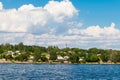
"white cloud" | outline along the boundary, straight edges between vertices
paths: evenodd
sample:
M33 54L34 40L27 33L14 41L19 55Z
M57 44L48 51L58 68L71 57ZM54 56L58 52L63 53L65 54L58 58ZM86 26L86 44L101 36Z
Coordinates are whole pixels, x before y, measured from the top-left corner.
M98 37L105 36L115 36L120 34L120 30L119 30L115 28L115 24L113 23L108 27L103 27L103 28L98 25L96 26L89 26L88 28L84 29L73 28L68 30L68 33L71 34L83 35L88 36Z
M15 44L21 42L22 42L27 45L39 45L44 46L55 45L61 47L66 47L66 43L69 47L73 47L88 48L94 47L103 48L116 48L118 49L120 45L119 41L120 39L120 35L117 35L117 37L115 36L96 37L81 35L62 35L48 34L48 33L40 35L36 35L28 33L0 33L0 39L1 37L0 43L10 43Z
M29 5L24 5L19 8L18 11L30 11L36 9L36 7L35 7L31 4L27 4Z
M43 8L45 9L51 14L52 14L55 20L55 21L59 22L63 22L65 18L68 18L66 17L70 18L74 16L75 15L77 15L75 14L79 12L76 10L76 9L69 0L65 0L60 2L56 1L51 1Z
M83 26L83 23L75 21L70 21L72 22L68 22L67 25L70 27L75 28L79 28Z
M80 47L80 45L84 46L86 45L85 49L86 48L94 47L103 48L112 48L116 49L120 48L119 45L120 47L119 39L120 41L120 37L119 33L120 35L120 30L116 28L115 27L115 23L111 23L111 25L107 27L102 27L98 25L96 26L90 26L84 29L76 28L72 28L68 30L68 34L74 36L76 35L77 37L74 41L75 43L75 40ZM80 43L82 42L83 44Z
M0 12L0 28L1 26L0 31L15 32L28 32L30 28L31 30L31 28L36 29L37 27L41 28L40 27L45 25L48 19L47 18L47 14L44 10L40 9L39 9L35 11L18 11L15 9L10 9L12 10L7 10Z
M116 28L115 29L115 25L113 22L110 26L104 27L102 27L98 25L94 26L90 26L84 29L83 30L83 25L81 22L72 20L72 21L68 19L73 19L78 13L78 11L69 0L64 0L62 1L50 1L43 7L35 7L35 6L31 4L27 5L24 5L17 9L4 9L2 4L0 1L0 43L11 43L15 44L21 42L28 45L40 45L45 46L52 45L56 45L60 47L65 47L66 43L70 47L91 48L89 47L108 48L115 48L119 47L120 45L119 41L120 39L120 30ZM60 34L59 31L64 32L64 34ZM116 46L117 43L117 47Z
M1 2L0 3L0 10L4 9L3 8L3 6Z
M51 28L49 28L55 24L57 24L57 22L62 22L66 19L72 18L72 17L78 13L77 11L70 1L64 1L64 0L59 2L57 1L49 1L48 4L47 4L43 7L39 6L41 7L36 7L33 5L32 4L24 5L17 9L3 9L3 7L1 6L3 6L1 2L0 3L0 31L9 32L22 32L37 33L41 33L50 32L51 30ZM50 23L54 23L52 24Z

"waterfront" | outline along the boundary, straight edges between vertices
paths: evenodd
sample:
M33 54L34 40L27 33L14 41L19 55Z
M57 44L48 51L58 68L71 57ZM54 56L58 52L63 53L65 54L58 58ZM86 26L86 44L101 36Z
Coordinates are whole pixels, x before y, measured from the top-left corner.
M120 65L103 65L87 64L0 64L0 80L120 80L120 74L119 76L120 72Z

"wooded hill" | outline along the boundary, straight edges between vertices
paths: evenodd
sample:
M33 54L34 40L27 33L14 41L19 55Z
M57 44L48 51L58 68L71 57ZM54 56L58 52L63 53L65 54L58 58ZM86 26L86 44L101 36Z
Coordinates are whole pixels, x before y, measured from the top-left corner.
M104 49L91 48L89 49L72 48L66 47L68 48L62 48L62 49L56 46L47 46L49 47L35 46L34 45L32 46L25 45L22 43L20 43L15 45L7 44L1 44L0 47L0 59L5 59L7 62L7 60L14 61L24 61L41 62L57 62L64 63L64 61L68 62L69 63L89 63L93 62L102 63L114 62L115 63L120 62L120 50Z

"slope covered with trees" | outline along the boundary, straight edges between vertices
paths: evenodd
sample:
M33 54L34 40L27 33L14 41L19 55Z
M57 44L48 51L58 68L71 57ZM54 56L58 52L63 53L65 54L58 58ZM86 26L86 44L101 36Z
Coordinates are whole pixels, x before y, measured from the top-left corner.
M19 61L24 62L22 61L38 62L47 62L45 63L57 62L64 63L64 61L68 62L69 63L94 63L92 62L97 63L119 63L120 61L120 50L105 49L101 49L93 48L88 49L72 48L68 48L70 47L60 49L59 47L55 46L41 47L43 46L33 46L35 45L31 46L25 45L22 43L20 43L15 45L7 44L1 44L0 47L0 59L5 59L6 61L10 60L8 61Z

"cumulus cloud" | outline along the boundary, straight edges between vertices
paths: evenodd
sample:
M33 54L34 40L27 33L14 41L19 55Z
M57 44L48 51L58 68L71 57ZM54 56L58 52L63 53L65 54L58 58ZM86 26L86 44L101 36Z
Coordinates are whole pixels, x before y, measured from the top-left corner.
M43 8L45 9L52 15L53 15L55 21L59 22L63 22L65 18L68 18L66 17L70 18L74 16L74 14L75 16L78 11L76 9L69 0L65 0L60 2L56 1L51 1Z
M56 1L52 1L54 0L50 1L44 6L42 8L41 6L37 7L31 4L25 5L23 5L17 9L4 9L3 5L0 1L0 43L9 43L16 44L20 42L22 42L27 45L43 45L41 46L55 45L61 47L65 47L66 43L70 47L91 48L89 47L108 48L116 48L120 46L119 39L120 41L120 30L115 27L115 23L111 23L111 25L106 27L100 26L99 25L93 26L88 26L87 28L83 28L83 23L80 22L76 20L74 22L74 17L78 14L78 10L74 7L70 0Z
M0 3L0 10L4 9L3 8L3 6L1 2Z
M115 23L111 23L111 25L106 27L103 27L98 25L94 26L90 26L84 29L76 28L77 27L73 28L72 28L68 30L68 34L74 36L76 35L77 37L75 41L80 45L82 45L79 43L82 42L85 44L82 44L83 46L86 45L86 49L88 46L88 48L92 47L105 48L110 48L119 49L120 43L119 44L120 36L120 30L115 27Z
M3 9L3 7L1 6L3 6L1 2L0 3L0 11L1 9L0 14L0 31L7 32L24 32L35 33L39 33L50 32L51 30L51 26L54 24L58 24L56 23L61 22L61 24L64 20L74 17L77 13L78 15L78 11L77 10L69 0L67 1L68 0L64 0L62 1L50 1L43 7L39 6L41 7L36 7L33 5L32 4L24 5L17 9ZM51 24L52 22L53 24Z
M83 23L75 21L71 21L73 22L68 22L67 25L72 28L79 28L83 26Z
M103 28L98 25L96 26L90 26L85 29L80 29L76 28L70 29L68 31L69 34L78 34L88 36L98 37L105 36L115 36L120 34L120 30L119 30L115 28L115 24L113 22L111 25L107 27L103 27Z
M7 34L1 33L0 36L1 39L0 42L5 43L11 43L16 44L20 42L22 42L27 45L37 45L46 46L53 45L61 47L61 48L66 47L66 43L69 47L73 47L88 48L94 47L103 48L116 48L118 49L120 45L119 40L120 40L120 36L119 35L116 37L111 36L101 37L93 37L89 36L77 35L62 35L48 34L36 35L28 33L5 33Z

